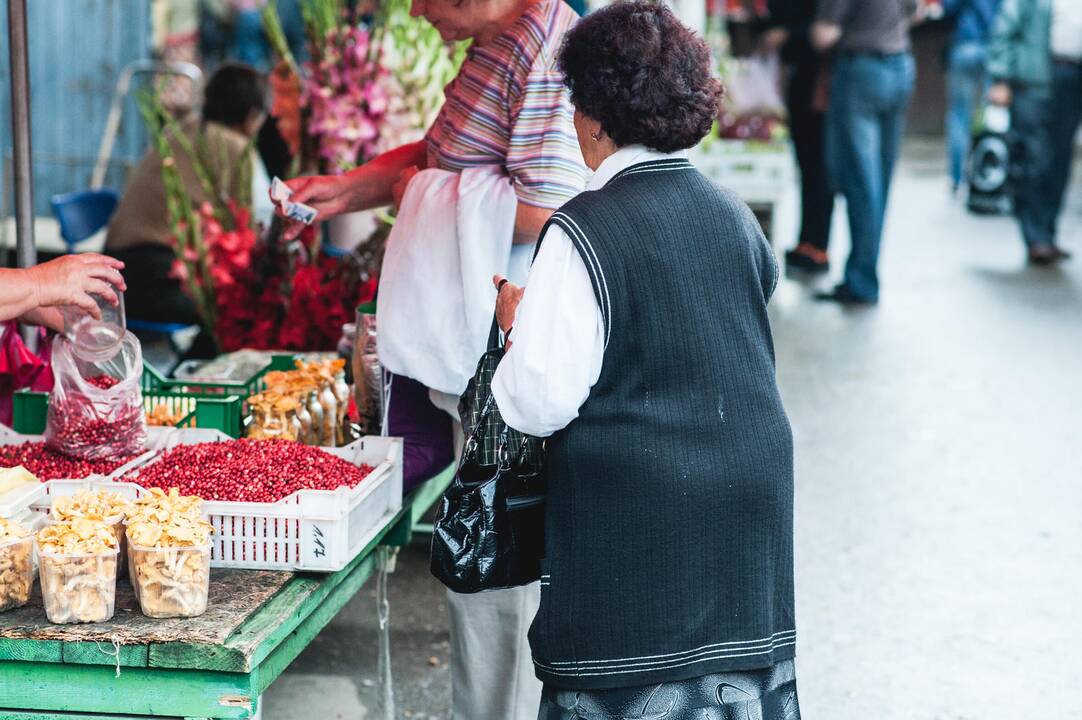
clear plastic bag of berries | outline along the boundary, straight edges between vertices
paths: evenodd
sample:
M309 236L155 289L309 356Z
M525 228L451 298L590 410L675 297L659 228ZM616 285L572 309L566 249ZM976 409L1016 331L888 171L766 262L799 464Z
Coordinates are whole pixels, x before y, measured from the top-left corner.
M147 427L140 386L143 364L140 343L131 332L126 332L114 353L105 358L80 353L79 348L65 336L58 337L53 348L52 366L55 383L50 398L45 438L47 447L74 457L93 460L133 456L143 451L146 445Z

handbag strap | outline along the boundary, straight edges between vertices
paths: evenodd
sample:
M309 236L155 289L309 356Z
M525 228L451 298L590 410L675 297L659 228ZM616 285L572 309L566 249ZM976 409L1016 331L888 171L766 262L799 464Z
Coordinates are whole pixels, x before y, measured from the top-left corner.
M497 315L494 313L492 324L490 331L487 347L488 351L501 350L500 337L500 329Z
M494 397L490 393L487 397L478 414L475 427L470 435L465 439L462 456L459 463L460 467L464 465L468 462L475 462L480 443L479 436L486 427L492 413L492 410L495 405Z

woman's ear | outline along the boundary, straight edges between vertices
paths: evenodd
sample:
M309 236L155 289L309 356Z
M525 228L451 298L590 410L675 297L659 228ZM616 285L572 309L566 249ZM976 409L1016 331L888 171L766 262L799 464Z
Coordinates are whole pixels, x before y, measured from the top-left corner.
M605 136L602 126L600 121L585 116L585 125L590 139L595 142L601 141Z

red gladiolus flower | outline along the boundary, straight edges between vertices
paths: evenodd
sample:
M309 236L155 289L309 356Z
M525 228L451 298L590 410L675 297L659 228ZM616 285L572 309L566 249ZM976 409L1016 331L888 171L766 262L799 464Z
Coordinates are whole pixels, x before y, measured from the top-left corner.
M178 280L182 283L188 280L189 274L187 266L181 259L175 259L168 273L168 277Z

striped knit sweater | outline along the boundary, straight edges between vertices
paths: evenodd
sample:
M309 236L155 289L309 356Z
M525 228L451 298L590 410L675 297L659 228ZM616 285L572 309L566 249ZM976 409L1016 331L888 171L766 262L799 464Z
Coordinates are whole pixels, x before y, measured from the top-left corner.
M541 607L530 633L537 675L551 686L569 689L628 687L687 679L713 673L767 667L795 655L792 551L793 448L790 428L775 381L773 347L766 307L779 275L775 260L749 208L731 193L715 186L683 159L632 165L599 191L582 193L552 217L574 242L589 270L605 324L607 343L601 374L575 421L548 440L548 493Z
M573 112L562 78L555 63L564 35L578 17L563 0L538 0L501 36L483 46L471 46L458 76L446 88L446 101L427 136L430 166L458 172L468 167L495 165L504 167L512 179L521 202L540 207L556 208L583 189L586 172L572 122Z

